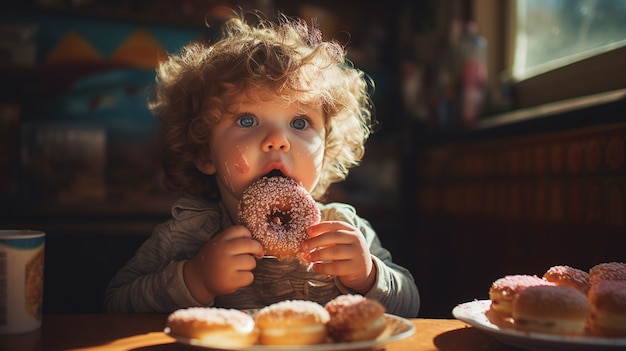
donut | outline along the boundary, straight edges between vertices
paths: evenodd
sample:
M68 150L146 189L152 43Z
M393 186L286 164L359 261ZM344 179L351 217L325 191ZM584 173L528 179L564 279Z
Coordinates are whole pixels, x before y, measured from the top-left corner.
M588 292L590 286L589 273L579 269L564 265L558 265L549 268L543 275L543 279L553 283L559 286L567 286L575 288L586 295Z
M376 339L386 329L385 308L377 301L354 294L346 294L338 296L326 303L325 308L329 312L330 319L327 325L329 335L335 342L350 342L370 340Z
M592 285L600 281L607 280L626 280L626 263L618 262L607 262L598 264L592 267L589 272L589 278Z
M593 284L589 291L589 300L591 307L591 315L589 319L589 326L592 334L600 336L611 337L626 337L626 281L614 280L604 280Z
M585 325L590 313L590 306L586 295L574 287L566 286L531 286L521 290L513 303L512 314L515 328L526 331L554 334L575 335L581 335L585 333Z
M329 319L329 315L322 305L312 301L300 300L287 300L275 303L261 309L255 316L256 325L260 332L259 342L263 345L308 345L317 344L325 341L327 335L326 324Z
M238 205L239 217L240 222L250 230L254 239L258 240L263 246L265 250L265 255L281 259L296 258L301 248L301 242L308 238L305 230L312 225L318 223L322 217L315 201L305 188L291 178L279 176L264 177L252 183L243 193L242 198Z
M501 317L508 318L512 316L513 301L517 297L518 293L529 286L546 285L556 285L534 275L508 275L494 281L491 285L489 291L489 296L491 301L491 305L490 309L496 313Z
M248 314L242 311L234 309L227 309L212 307L190 307L192 308L180 309L175 311L168 316L166 324L166 328L173 335L199 340L205 344L220 348L234 348L248 346L256 343L259 333L255 326L254 319Z

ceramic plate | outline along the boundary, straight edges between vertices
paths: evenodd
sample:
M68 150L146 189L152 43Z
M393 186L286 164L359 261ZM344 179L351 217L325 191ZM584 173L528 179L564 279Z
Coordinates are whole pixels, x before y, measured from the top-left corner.
M606 338L586 336L574 336L556 335L540 333L519 331L506 326L506 324L498 325L492 323L487 315L491 304L490 300L478 300L476 301L460 304L454 308L452 312L454 317L470 325L491 335L503 343L527 350L614 350L626 348L626 338Z
M180 343L193 346L209 348L215 350L257 351L282 350L311 351L351 350L364 349L376 347L406 338L412 335L415 331L415 327L409 320L390 314L386 314L387 329L382 333L380 337L374 340L354 342L330 343L325 343L313 345L293 346L255 345L239 348L224 348L217 345L208 344L198 339L194 339L183 337L170 333L168 328L164 329L166 333L177 340Z

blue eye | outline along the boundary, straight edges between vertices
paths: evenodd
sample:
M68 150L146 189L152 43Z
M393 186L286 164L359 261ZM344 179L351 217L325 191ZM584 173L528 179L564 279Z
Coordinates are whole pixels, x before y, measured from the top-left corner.
M249 128L254 126L258 124L257 120L256 119L253 115L249 114L246 113L239 116L236 121L238 125L245 128Z
M300 117L291 121L291 126L296 129L301 130L305 129L309 124L308 120L306 118Z

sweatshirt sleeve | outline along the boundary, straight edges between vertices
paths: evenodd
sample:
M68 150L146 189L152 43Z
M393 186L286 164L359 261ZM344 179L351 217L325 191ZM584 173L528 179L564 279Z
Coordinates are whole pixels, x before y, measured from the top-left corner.
M375 284L365 296L378 301L385 306L387 312L407 318L413 318L417 316L420 306L420 298L414 279L409 270L393 262L391 253L383 247L378 236L371 226L368 221L358 216L352 206L345 204L334 203L327 205L322 205L324 220L337 219L342 219L358 228L364 236L369 247L377 273Z
M106 289L103 307L105 312L147 312L168 313L180 308L202 306L199 302L193 298L184 281L183 274L183 267L186 261L194 257L200 249L221 227L220 212L216 209L185 209L175 205L172 211L174 218L155 227L152 234L142 245L135 254L115 275Z
M168 313L182 306L198 306L199 304L191 295L186 286L183 277L183 266L187 259L175 260L170 256L167 247L171 244L167 234L166 223L155 228L152 236L142 245L133 258L120 269L111 281L106 291L104 307L105 312L153 312Z

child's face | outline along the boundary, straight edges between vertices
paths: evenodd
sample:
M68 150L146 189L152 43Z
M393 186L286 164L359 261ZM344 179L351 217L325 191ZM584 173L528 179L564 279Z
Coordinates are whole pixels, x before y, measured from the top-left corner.
M321 106L310 106L297 103L289 104L272 95L261 94L259 90L252 90L236 99L212 131L212 141L210 145L210 159L196 163L201 172L208 174L215 174L222 199L233 204L238 202L244 189L257 179L275 170L279 170L284 175L293 178L310 191L315 187L321 173L325 141L325 118Z

